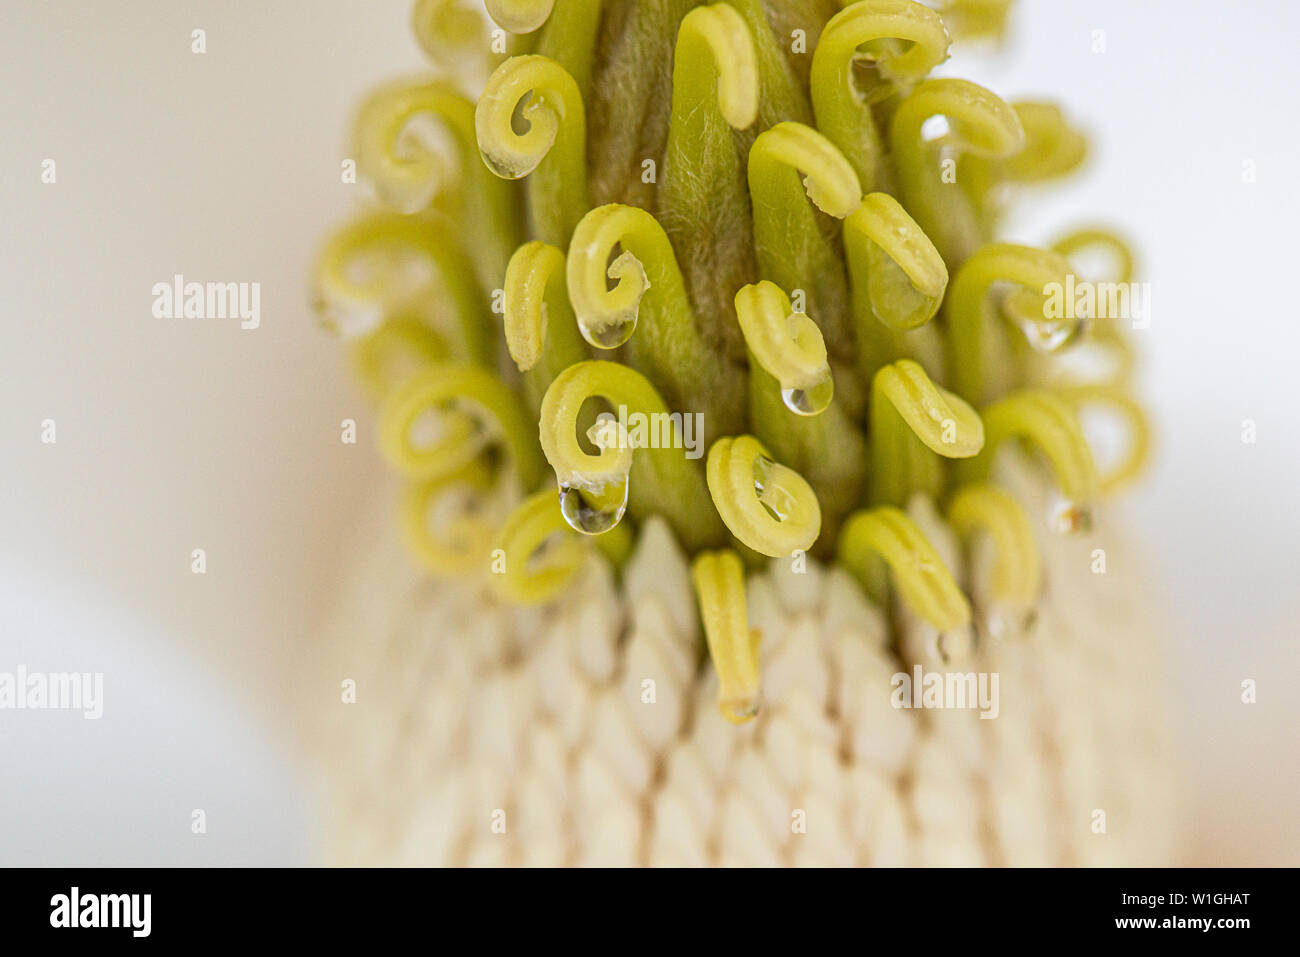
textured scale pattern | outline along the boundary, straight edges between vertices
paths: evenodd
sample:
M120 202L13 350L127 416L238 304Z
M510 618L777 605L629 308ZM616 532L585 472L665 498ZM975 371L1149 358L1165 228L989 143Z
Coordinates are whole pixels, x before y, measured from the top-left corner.
M1046 580L1037 623L1029 637L980 642L967 662L944 664L933 655L935 634L902 609L896 648L885 618L844 571L810 562L802 575L780 560L748 579L749 622L762 633L763 708L755 721L737 728L716 710L716 678L707 666L685 556L662 521L647 522L620 583L594 553L573 589L540 610L511 607L492 600L485 583L437 582L414 569L394 536L368 541L319 660L322 683L356 680L357 702L332 705L321 736L336 838L331 863L417 865L1148 865L1171 860L1176 799L1169 780L1160 666L1139 574L1113 570L1135 560L1105 520L1087 536L1063 537L1038 529ZM915 666L999 673L1000 715L983 721L976 710L902 710L890 705L891 676ZM952 534L919 496L908 509L959 576L964 570ZM1044 515L1048 494L1029 469L1012 467L1009 485ZM1112 573L1089 574L1090 555L1106 546ZM978 606L987 557L977 550L971 577ZM642 703L644 679L655 682L655 703ZM1106 833L1093 833L1095 811L1105 811ZM801 810L804 833L791 826Z

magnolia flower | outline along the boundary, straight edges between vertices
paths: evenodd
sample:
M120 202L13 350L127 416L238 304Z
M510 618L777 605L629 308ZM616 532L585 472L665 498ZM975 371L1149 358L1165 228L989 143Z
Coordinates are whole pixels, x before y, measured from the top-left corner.
M421 598L376 575L349 628L380 637L339 649L374 697L365 721L339 736L361 747L339 763L364 774L344 790L345 858L468 863L977 863L1151 861L1162 853L1159 715L1131 705L1114 654L1150 654L1139 600L1106 592L1083 556L1098 499L1138 474L1146 451L1146 420L1128 392L1129 352L1113 318L1046 308L1051 291L1090 281L1078 268L1086 253L1111 253L1128 284L1133 259L1118 236L1089 226L1043 249L995 241L998 219L1018 185L1065 175L1084 159L1084 141L1054 105L1008 102L969 81L928 76L949 54L948 18L974 33L997 33L1007 3L952 0L943 15L913 0L728 0L487 0L487 21L452 0L418 0L413 25L440 74L391 84L366 100L355 126L355 158L378 204L327 242L314 281L323 320L349 338L378 410L381 452L407 485L399 511L410 553L435 580ZM1085 404L1111 411L1131 436L1123 460L1099 471L1077 413ZM1101 380L1081 376L1075 356L1099 350L1118 357Z

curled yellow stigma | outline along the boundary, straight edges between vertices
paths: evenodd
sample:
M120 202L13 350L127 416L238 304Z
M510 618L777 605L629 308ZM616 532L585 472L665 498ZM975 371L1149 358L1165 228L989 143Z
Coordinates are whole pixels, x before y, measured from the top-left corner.
M834 144L814 128L795 122L782 122L759 134L748 155L748 181L752 204L755 248L760 276L787 291L804 290L807 294L806 313L816 317L828 339L846 348L851 337L847 320L848 303L847 282L843 262L817 221L815 209L842 220L858 207L862 194L857 175L848 161Z
M944 562L927 538L904 512L894 506L882 506L854 513L846 522L837 545L838 558L869 590L876 587L873 559L878 555L892 572L897 589L910 608L920 617L941 632L956 630L970 623L970 605Z
M565 521L555 494L551 489L543 489L528 497L514 509L503 525L494 543L492 578L495 590L504 598L524 604L537 604L555 597L569 584L582 565L586 554L580 539Z
M1087 154L1087 139L1075 128L1070 125L1057 104L1023 101L1012 104L1025 132L1026 143L1024 149L1004 160L1002 171L1007 178L1020 182L1036 182L1061 176L1073 171L1082 164Z
M1108 410L1124 422L1129 436L1120 461L1098 476L1098 487L1101 495L1108 495L1136 480L1146 466L1150 453L1150 427L1143 407L1131 394L1117 386L1105 384L1091 384L1061 387L1054 391L1077 410L1092 407L1100 407Z
M778 382L785 405L798 415L816 415L829 406L833 393L833 381L824 340L818 326L805 314L791 311L789 299L781 289L771 282L764 281L742 287L735 297L736 311L746 343L753 359Z
M961 398L933 383L922 367L913 360L903 359L879 369L873 380L871 403L872 497L874 501L902 506L912 492L918 490L934 495L940 491L942 484L941 458L967 458L977 455L984 445L985 433L979 414Z
M806 551L816 540L821 528L821 508L812 488L797 472L773 460L760 442L752 436L722 437L710 448L707 464L707 482L715 505L724 522L735 537L759 553L773 557L787 557L798 551Z
M856 210L845 219L843 227L846 256L856 302L869 307L869 316L893 330L911 330L928 322L938 310L948 283L948 271L937 249L915 221L892 196L878 192L867 195ZM855 304L860 336L868 322L866 309Z
M766 238L776 238L779 234L772 217L783 211L805 207L804 194L821 211L837 218L844 218L856 208L861 197L861 189L856 174L842 153L823 135L811 127L793 122L784 122L764 131L755 141L749 155L749 181L755 204L755 232L757 241L761 246ZM758 206L761 201L763 212L761 221Z
M480 160L475 132L475 104L447 80L427 78L390 84L370 96L360 110L352 133L358 171L383 203L405 213L419 212L432 206L455 220L465 234L465 247L473 250L480 281L495 284L511 251L518 245L519 234L510 184L493 175Z
M981 233L974 209L960 188L954 190L956 163L959 156L972 154L990 158L1009 157L1024 147L1024 131L1014 110L1000 98L984 88L961 79L928 79L917 86L899 105L890 125L890 143L896 162L901 200L949 263L961 263L978 244ZM934 140L925 139L924 126L935 117L943 117L947 125L946 134Z
M922 78L946 59L950 40L941 20L933 10L913 0L862 0L849 4L826 23L814 52L810 77L810 90L817 126L850 160L864 190L876 189L882 160L882 145L869 107ZM854 77L864 63L874 67L877 76L872 87L860 90Z
M745 129L757 120L759 99L758 71L753 42L749 29L741 15L726 2L692 9L683 19L678 29L674 60L672 114L684 123L676 127L675 135L690 140L692 132L704 137L708 116L701 116L714 101L727 124L736 129Z
M567 288L582 336L592 345L607 350L627 342L628 357L666 398L673 409L697 410L719 430L737 424L743 401L743 383L725 358L703 342L673 249L662 226L649 212L632 206L611 204L594 208L583 217L574 232L567 261Z
M1083 319L1050 319L1046 305L1049 287L1063 288L1070 270L1069 263L1058 253L1010 243L990 243L980 248L963 264L952 281L944 308L949 322L950 373L956 392L973 402L981 402L985 389L986 331L996 314L991 293L1000 283L1018 286L1025 295L1017 310L1026 338L1041 351L1055 351L1073 342L1083 328Z
M689 548L719 543L726 534L711 504L702 468L686 457L686 421L680 413L673 414L646 378L631 368L614 362L589 360L573 364L556 377L544 396L540 416L540 437L542 450L555 473L565 518L576 530L599 535L618 524L630 500L634 513L663 515ZM577 437L584 404L598 397L615 408L589 426L584 434L594 451L588 452ZM635 435L624 425L636 416Z
M476 65L486 61L489 48L486 25L479 11L464 0L416 0L412 5L411 28L420 46L431 59L445 67L455 67L468 62Z
M436 303L452 315L447 338L456 358L487 364L492 354L487 303L475 282L473 265L456 240L453 224L437 214L405 215L374 211L342 227L330 237L320 255L313 276L314 293L323 324L343 336L355 337L375 330L384 320L397 314L430 313L428 301L431 288L441 288L446 294Z
M449 361L450 355L445 339L421 319L407 316L396 316L382 322L379 327L358 340L353 347L353 358L357 374L371 398L379 402L395 387L433 363Z
M456 364L436 364L398 386L385 400L380 412L379 446L386 459L398 472L413 478L434 478L460 468L495 445L507 454L523 488L535 488L542 475L542 463L533 434L535 429L524 411L517 394L493 374L482 368Z
M962 488L954 495L947 508L947 519L956 534L966 540L981 530L989 535L993 543L995 552L991 583L992 596L995 601L1010 608L1023 609L1031 607L1037 600L1041 582L1041 565L1037 546L1029 519L1022 507L1007 491L988 483L976 483Z
M1012 393L984 408L982 412L987 443L982 452L959 467L960 474L966 481L983 481L991 472L993 458L1002 442L1010 438L1023 439L1039 450L1047 461L1066 500L1051 516L1054 530L1065 532L1084 531L1091 527L1091 509L1098 496L1099 482L1091 451L1072 406L1068 401L1047 390L1023 389Z
M728 721L739 725L751 719L758 713L760 701L760 673L758 661L758 649L761 637L759 631L748 626L743 569L739 557L731 550L704 551L693 561L691 571L711 659L719 679L718 708Z
M515 180L528 176L527 195L532 229L544 243L566 247L573 228L587 209L586 122L582 95L573 77L556 61L540 55L526 55L508 58L492 74L474 111L478 146L485 164L499 177ZM516 132L513 124L516 109L529 126L525 132Z
M422 566L437 574L451 576L467 575L482 571L485 566L495 531L489 516L482 513L494 487L491 469L481 460L470 460L462 466L429 479L412 481L405 488L400 507L400 521L406 543Z
M562 250L538 241L531 241L521 246L511 257L505 274L503 325L508 352L520 371L525 373L525 388L533 409L538 408L546 389L561 371L586 356L565 286L565 257Z
M1088 274L1079 265L1076 257L1099 253L1110 258L1114 264L1113 275L1105 278L1115 282L1126 283L1132 281L1135 271L1135 258L1129 243L1123 238L1111 230L1096 226L1077 228L1062 236L1051 245L1052 249L1071 260L1079 274Z

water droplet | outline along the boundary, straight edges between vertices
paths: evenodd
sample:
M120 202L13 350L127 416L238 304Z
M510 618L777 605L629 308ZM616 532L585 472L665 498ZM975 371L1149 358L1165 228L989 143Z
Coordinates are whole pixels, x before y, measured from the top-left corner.
M1050 508L1047 521L1050 529L1054 532L1060 534L1075 534L1090 531L1093 525L1093 513L1091 507L1085 504L1064 501L1055 504Z
M618 524L626 510L629 483L625 480L616 486L608 485L598 493L586 492L578 487L561 484L559 488L559 497L562 515L571 528L584 535L598 535L608 531Z
M808 389L781 389L782 400L790 411L803 416L812 416L820 414L830 405L834 394L833 378L828 374L825 378Z
M739 724L750 720L757 715L760 705L760 699L757 694L743 699L725 700L719 701L719 708L726 719L732 723Z
M1002 312L1021 331L1030 347L1041 353L1048 354L1058 351L1077 339L1086 329L1088 320L1086 315L1075 315L1056 317L1046 315L1047 307L1042 296L1028 289L1021 288L1007 293L1002 299Z
M793 511L794 507L793 498L785 488L773 481L772 473L778 464L764 456L758 456L753 464L754 486L755 492L760 502L771 517L778 522L786 520Z
M1086 321L1081 318L1052 320L1032 319L1019 319L1018 323L1028 343L1035 351L1046 354L1057 352L1078 338L1085 329Z
M638 309L635 307L601 317L599 323L586 316L578 316L578 324L583 338L594 347L607 350L616 348L628 341L636 328Z
M610 263L606 275L618 285L609 293L622 305L615 309L608 301L596 317L581 313L577 317L580 331L586 341L598 349L612 349L622 345L632 336L637 324L639 303L650 284L643 265L631 252L625 250Z
M983 634L995 641L1017 641L1027 639L1037 620L1037 609L1032 607L1027 608L992 604L981 619Z
M502 178L512 180L519 179L531 173L539 163L538 159L506 150L489 152L480 149L480 154L486 166L496 175Z

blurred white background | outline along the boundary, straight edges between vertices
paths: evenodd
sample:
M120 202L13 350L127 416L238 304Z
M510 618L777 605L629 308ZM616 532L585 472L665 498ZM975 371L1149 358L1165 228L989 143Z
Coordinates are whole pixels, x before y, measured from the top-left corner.
M345 558L339 546L381 474L339 347L315 327L306 302L307 268L323 234L357 199L338 174L351 109L371 85L424 64L408 30L408 0L170 0L7 0L0 8L0 196L0 462L0 670L104 671L105 714L99 722L56 711L0 713L0 864L297 863L315 860L308 780L295 746L298 716L286 705ZM960 49L941 73L966 76L1008 97L1056 99L1094 136L1089 168L1066 185L1027 194L1006 238L1040 243L1079 221L1110 221L1135 240L1152 294L1152 327L1137 334L1145 393L1158 425L1155 468L1123 508L1146 542L1145 564L1110 572L1139 576L1163 607L1193 836L1189 862L1300 864L1300 696L1297 478L1300 407L1294 396L1300 334L1285 287L1295 277L1300 129L1294 104L1300 7L1286 0L1235 3L1021 0L1011 41L995 58ZM178 272L195 279L261 282L262 328L242 332L234 322L154 320L150 287ZM360 444L341 445L337 426L347 416L363 422ZM190 574L191 549L207 549L207 575ZM1243 678L1259 682L1258 704L1239 702ZM57 445L40 443L41 420L57 421ZM194 808L207 811L207 835L189 831ZM190 53L193 29L206 30L207 53ZM1257 422L1258 443L1242 444L1242 420ZM41 183L43 160L56 160L57 183Z

